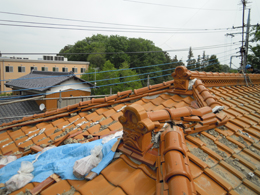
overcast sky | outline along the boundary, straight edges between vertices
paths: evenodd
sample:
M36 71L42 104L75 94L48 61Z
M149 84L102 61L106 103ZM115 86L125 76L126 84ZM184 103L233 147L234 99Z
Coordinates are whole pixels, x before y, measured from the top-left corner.
M86 22L81 22L42 18L0 13L0 51L3 53L19 53L42 52L57 53L66 45L73 44L78 41L96 34L111 35L118 35L122 36L148 39L164 50L177 50L191 47L196 48L205 46L224 45L229 45L223 47L212 49L207 48L193 51L196 59L205 49L206 55L217 54L221 63L229 64L230 55L236 55L239 45L230 46L231 43L238 43L241 39L241 34L236 34L235 37L225 36L226 33L234 33L241 29L233 30L228 28L242 25L242 6L240 0L184 0L180 1L172 0L109 0L97 0L93 1L83 0L57 0L53 1L47 0L43 1L27 0L10 0L1 2L0 12L6 12L77 20L81 20ZM159 32L164 32L169 28L172 32L162 33L147 33L119 32L115 28L113 32L103 31L99 31L59 29L36 28L16 26L7 26L2 24L44 26L39 24L20 23L22 22L29 22L74 25L103 27L124 28L131 28L119 30L124 31L136 30L138 25L147 32L148 26L159 28ZM251 24L255 24L259 23L260 15L260 2L256 0L252 0L247 8L251 8ZM188 51L179 51L169 52L171 56L177 55L178 59L187 60ZM186 31L186 29L224 29L222 30L190 30ZM247 21L248 11L246 9L245 16L245 24ZM239 59L232 61L238 67ZM8 22L3 20L21 21L19 22ZM109 25L104 23L122 24L120 25ZM64 26L61 28L73 28L70 26ZM39 56L30 56L31 60ZM152 29L148 32L153 32L157 30ZM178 33L176 29L183 29ZM126 24L134 26L125 26Z

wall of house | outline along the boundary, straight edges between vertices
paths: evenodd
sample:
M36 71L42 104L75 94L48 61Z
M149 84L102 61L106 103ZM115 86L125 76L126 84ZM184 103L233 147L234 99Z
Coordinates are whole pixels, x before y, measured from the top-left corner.
M91 92L90 91L86 91L78 90L69 89L66 91L61 92L61 97L71 97L86 96L90 96L91 94ZM49 111L54 110L58 108L58 99L55 99L51 100L36 100L37 104L39 105L43 103L45 105L46 109L46 111ZM60 97L60 93L56 93L54 94L46 95L46 98L58 98ZM83 100L80 98L74 101L73 102L73 103L77 103ZM72 103L71 101L62 100L63 102L64 107L68 105L65 103L64 105L64 101L68 102L67 103L71 102Z
M85 83L81 83L83 82L77 80L73 78L70 79L66 81L61 83L59 86L53 87L45 93L53 93L61 91L64 91L70 89L76 89L84 91L91 92L91 89L89 85Z
M62 67L68 68L68 72L72 71L72 68L77 68L77 72L75 72L76 77L80 77L81 72L81 68L85 68L87 71L89 66L89 62L84 62L64 61L58 61L38 60L26 60L20 59L22 60L14 59L0 59L0 88L1 92L0 93L2 93L5 91L11 92L11 88L7 88L4 84L6 81L19 78L28 74L31 72L31 67L37 67L37 70L40 71L42 70L42 67L47 67L49 71L53 71L53 67L57 67L59 72L62 72ZM12 66L13 68L13 72L6 72L6 66ZM18 72L18 66L25 67L25 72Z

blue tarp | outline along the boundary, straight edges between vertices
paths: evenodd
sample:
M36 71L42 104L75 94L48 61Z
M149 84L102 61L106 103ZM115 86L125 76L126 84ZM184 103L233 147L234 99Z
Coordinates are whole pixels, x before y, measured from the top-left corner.
M114 145L118 138L115 138L104 144L101 143L102 139L87 143L83 144L78 143L74 144L70 144L62 146L57 147L49 150L40 155L37 161L33 165L35 170L31 173L35 176L31 182L42 182L47 178L54 173L58 174L62 179L80 180L73 175L73 168L75 161L90 155L90 151L97 145L103 145L102 154L103 152L103 157L102 161L98 164L99 165L91 170L98 174L111 162L115 153L111 151L112 146ZM21 166L21 161L28 161L32 162L35 158L36 154L32 155L28 155L10 163L1 169L0 170L0 183L4 183L10 179L13 175L17 174L17 172Z

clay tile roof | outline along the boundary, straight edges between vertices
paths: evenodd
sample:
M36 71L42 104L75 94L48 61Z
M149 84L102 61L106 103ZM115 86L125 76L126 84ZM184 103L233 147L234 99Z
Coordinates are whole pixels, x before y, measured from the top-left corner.
M34 90L39 91L44 91L50 88L55 85L57 85L63 82L72 78L74 78L82 82L86 83L86 81L76 77L73 72L64 73L62 72L57 72L39 71L32 71L31 73L26 75L22 77L11 81L5 84L8 87L15 87L19 88L28 89L34 88ZM94 85L88 82L87 83L87 84L92 86Z
M188 70L183 66L177 68L172 75L174 80L138 89L119 92L115 95L90 100L49 112L5 123L0 126L0 131L4 131L0 137L0 154L8 155L13 154L17 155L22 151L24 155L41 150L48 145L54 145L90 142L122 130L124 135L117 149L122 155L107 166L98 176L92 172L86 177L92 181L61 180L56 176L51 176L40 184L30 183L15 193L29 189L35 194L39 193L44 194L61 194L65 191L69 191L73 194L132 194L237 194L260 194L260 118L260 104L259 99L260 85L260 75L247 75L251 80L250 86L246 86L245 78L242 74L218 73L208 73ZM32 135L40 131L45 128L44 132L26 141ZM188 88L190 80L197 79L192 87ZM75 190L71 191L73 186Z
M8 104L0 105L0 125L4 123L8 123L13 121L22 119L25 115L32 115L41 113L41 112L37 103L33 100L29 101L19 102Z

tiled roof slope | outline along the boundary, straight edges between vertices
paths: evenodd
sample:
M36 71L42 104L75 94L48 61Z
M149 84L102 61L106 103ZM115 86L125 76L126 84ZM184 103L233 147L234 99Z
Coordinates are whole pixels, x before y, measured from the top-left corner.
M73 72L63 73L64 72L36 71L32 71L31 73L17 79L11 81L5 84L8 87L13 87L25 89L30 89L38 91L44 91L52 87L53 86L57 85L72 78L74 78L90 85L92 86L94 85L81 79L76 77Z
M13 121L14 120L19 120L23 118L24 116L28 115L32 115L37 114L41 112L38 105L34 100L30 100L30 101L19 102L8 104L6 104L0 105L0 125L4 123L8 123Z
M240 74L210 73L191 72L184 67L178 67L173 74L175 80L131 91L119 92L113 96L102 98L94 99L53 111L9 123L3 124L1 129L8 131L0 135L0 154L16 152L25 148L25 154L38 150L37 146L44 147L49 144L72 143L76 142L85 143L123 129L124 133L121 143L117 149L125 154L114 161L103 170L100 175L89 181L54 180L50 177L42 185L48 187L40 194L55 194L70 190L72 185L76 190L72 194L119 194L171 194L260 194L260 147L259 140L260 136L259 113L260 105L259 98L260 90L259 83L260 75L249 75L254 85L245 86L244 76ZM224 106L224 111L212 112L218 106ZM36 189L38 184L29 184L28 189ZM189 87L189 84L193 78L197 78L194 85ZM18 131L12 131L11 127L18 127ZM31 139L25 142L31 135L36 135ZM44 133L36 134L44 128ZM19 191L25 191L26 187Z

